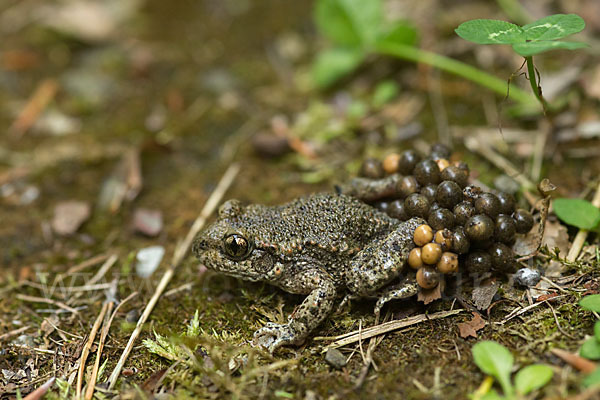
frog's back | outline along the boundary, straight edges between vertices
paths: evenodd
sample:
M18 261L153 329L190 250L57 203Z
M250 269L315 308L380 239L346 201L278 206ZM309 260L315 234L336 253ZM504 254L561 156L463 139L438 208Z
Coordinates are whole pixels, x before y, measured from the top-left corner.
M244 214L243 223L254 235L258 246L276 248L284 254L306 250L334 252L356 252L375 238L387 234L398 221L362 202L352 197L330 193L322 193L300 198L279 206L268 207L257 205L247 206Z

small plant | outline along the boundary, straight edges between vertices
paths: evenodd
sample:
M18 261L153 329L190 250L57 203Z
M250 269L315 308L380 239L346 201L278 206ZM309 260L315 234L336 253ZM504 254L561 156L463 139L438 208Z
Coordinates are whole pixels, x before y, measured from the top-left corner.
M583 199L567 198L560 198L553 201L554 212L563 222L581 229L598 231L600 227L600 210L591 203Z
M384 17L382 0L317 0L314 11L314 21L321 34L334 45L319 53L313 65L312 76L315 83L322 88L326 88L354 71L373 54L390 56L418 63L424 63L469 80L488 88L503 96L506 94L506 82L483 71L461 62L441 55L417 48L417 29L407 21L387 21ZM517 87L509 92L509 97L523 105L535 102L531 95Z
M519 370L514 378L514 385L510 378L513 366L514 359L510 351L503 346L493 341L484 341L478 343L473 346L472 351L474 361L479 368L485 373L496 379L502 388L504 396L499 395L496 391L488 386L481 390L481 388L471 397L474 399L484 400L501 399L513 399L520 398L546 385L551 379L553 375L553 371L548 365L536 364L525 367Z
M554 14L540 19L524 26L520 26L504 21L485 19L478 19L467 21L461 24L455 31L461 38L480 44L504 44L511 45L514 51L525 58L531 87L536 97L546 110L548 105L543 97L538 78L536 78L536 71L533 61L533 55L556 49L573 50L588 46L584 43L558 40L581 31L585 28L585 22L581 17L575 14Z
M585 341L580 350L580 355L588 359L595 360L600 360L600 321L596 321L594 327L594 336ZM600 312L600 295L589 295L584 297L579 301L579 305L586 310L596 312ZM587 387L600 384L600 368L596 368L593 372L584 379L583 385Z

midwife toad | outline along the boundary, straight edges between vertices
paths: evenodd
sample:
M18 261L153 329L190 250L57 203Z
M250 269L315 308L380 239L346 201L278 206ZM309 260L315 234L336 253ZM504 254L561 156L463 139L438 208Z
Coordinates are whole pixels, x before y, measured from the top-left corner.
M217 221L197 236L192 251L206 267L239 278L252 281L265 281L291 293L308 295L285 324L269 323L254 334L254 343L265 347L272 352L281 345L302 343L311 331L331 313L337 294L346 292L349 297L373 296L381 288L396 278L401 277L405 262L413 245L413 231L425 221L417 218L401 222L352 197L340 194L323 193L301 198L279 206L243 205L238 200L229 200L220 207ZM409 297L418 292L414 278L406 278L401 285L385 291L376 306L376 314L388 300Z

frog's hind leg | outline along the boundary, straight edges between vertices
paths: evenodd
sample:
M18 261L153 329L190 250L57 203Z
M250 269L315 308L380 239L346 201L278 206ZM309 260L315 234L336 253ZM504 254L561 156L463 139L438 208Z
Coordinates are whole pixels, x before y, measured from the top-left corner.
M414 247L413 236L415 228L425 222L419 218L413 218L405 222L400 223L396 228L385 237L364 248L351 261L346 276L346 286L353 295L364 296L372 295L379 289L394 279L400 276L409 253Z
M411 297L418 293L418 285L414 279L405 279L400 285L396 285L386 290L379 298L375 306L374 312L377 318L379 318L380 312L383 306L388 302L392 300L403 299Z

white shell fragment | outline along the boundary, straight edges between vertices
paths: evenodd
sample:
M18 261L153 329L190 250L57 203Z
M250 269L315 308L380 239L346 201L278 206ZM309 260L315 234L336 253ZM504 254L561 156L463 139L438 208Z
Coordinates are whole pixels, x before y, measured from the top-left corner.
M136 272L139 277L146 278L150 276L158 267L165 253L165 249L161 246L153 246L145 248L139 250L136 256Z

